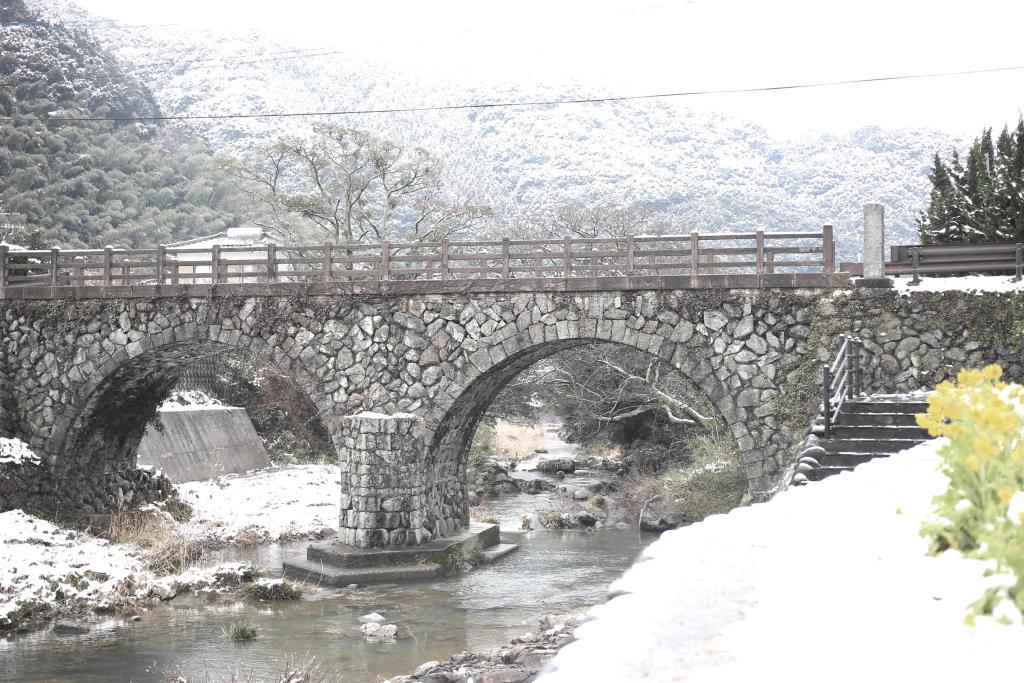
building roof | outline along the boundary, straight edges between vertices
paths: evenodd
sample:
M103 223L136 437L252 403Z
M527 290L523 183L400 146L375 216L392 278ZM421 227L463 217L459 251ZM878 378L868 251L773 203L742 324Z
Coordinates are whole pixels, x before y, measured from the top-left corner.
M172 248L178 247L233 246L260 246L270 244L281 244L280 238L272 234L263 227L255 226L229 228L225 231L206 236L201 236L165 245Z

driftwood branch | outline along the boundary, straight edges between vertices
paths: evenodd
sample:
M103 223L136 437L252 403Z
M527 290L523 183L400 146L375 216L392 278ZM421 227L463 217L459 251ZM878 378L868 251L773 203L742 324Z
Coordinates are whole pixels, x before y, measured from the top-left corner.
M661 407L669 421L679 424L710 426L713 421L712 417L703 415L687 403L678 399L662 390L658 386L660 372L656 363L650 363L643 377L630 372L619 366L606 360L600 362L629 380L641 382L647 386L656 402L644 410L634 411L605 419L609 421L620 421L649 410ZM681 413L684 417L676 413Z

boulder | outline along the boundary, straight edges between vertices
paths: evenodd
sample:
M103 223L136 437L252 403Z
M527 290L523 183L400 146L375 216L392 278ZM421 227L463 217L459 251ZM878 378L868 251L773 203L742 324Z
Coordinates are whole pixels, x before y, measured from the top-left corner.
M685 515L681 515L672 510L670 506L659 500L651 503L643 510L639 527L644 531L662 532L692 523L696 519L690 519Z
M79 635L88 633L90 631L90 627L83 623L67 620L59 620L54 625L53 632L57 634L74 635Z
M528 494L533 495L540 494L546 491L549 485L541 479L533 479L531 480L527 480L523 483L522 492Z
M548 474L565 473L571 473L575 472L575 462L570 458L553 458L555 459L546 460L539 462L536 469L541 472Z

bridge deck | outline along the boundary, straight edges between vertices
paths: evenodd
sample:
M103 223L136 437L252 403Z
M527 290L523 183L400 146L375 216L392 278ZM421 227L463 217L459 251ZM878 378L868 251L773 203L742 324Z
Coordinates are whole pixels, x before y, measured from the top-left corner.
M526 291L590 291L713 288L821 288L841 285L848 281L847 273L836 273L831 225L818 232L665 235L551 240L520 240L284 246L275 245L137 249L15 251L0 243L0 299L106 298L208 296L216 294L285 295L296 292L332 294L397 294Z

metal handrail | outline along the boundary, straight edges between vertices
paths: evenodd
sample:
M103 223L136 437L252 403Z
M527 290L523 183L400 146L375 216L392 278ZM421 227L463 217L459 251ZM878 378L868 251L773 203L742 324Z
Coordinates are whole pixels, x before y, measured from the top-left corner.
M843 334L841 345L832 364L822 363L823 381L823 395L822 412L824 419L824 438L831 438L832 425L838 420L844 401L862 394L862 375L860 367L860 360L863 343L861 339Z

